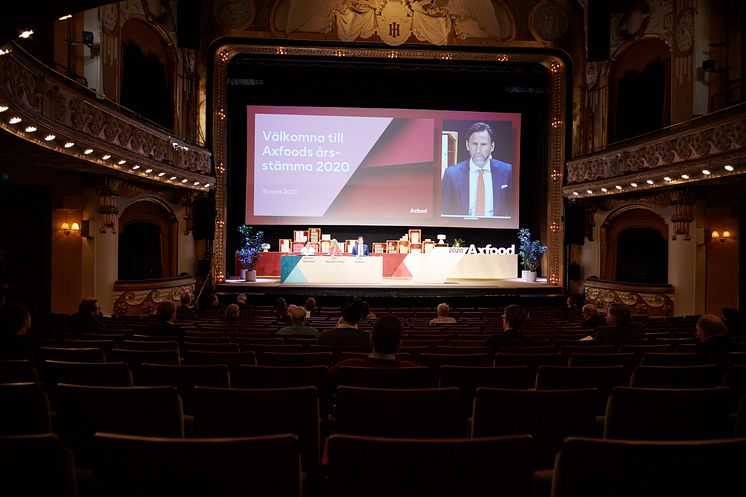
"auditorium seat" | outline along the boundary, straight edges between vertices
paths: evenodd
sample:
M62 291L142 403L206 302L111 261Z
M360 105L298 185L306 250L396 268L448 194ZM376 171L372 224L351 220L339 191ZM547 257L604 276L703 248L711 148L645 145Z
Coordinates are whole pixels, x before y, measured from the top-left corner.
M613 439L661 440L693 440L731 437L733 431L729 413L731 391L726 387L691 389L675 389L618 387L612 392L607 405L603 437Z
M125 362L129 365L130 369L136 369L141 363L166 364L179 364L180 358L178 349L158 350L151 350L143 349L143 350L120 348L114 348L110 354L110 360L116 362Z
M0 435L15 435L47 433L51 431L51 415L49 401L47 395L42 389L41 385L35 382L25 382L21 383L10 383L0 384L0 431Z
M614 387L628 385L629 377L623 366L608 366L576 367L541 365L538 369L536 380L536 389L547 390L582 388L596 388L598 393L597 409L596 414L602 416L605 412L607 400Z
M436 388L439 383L441 365L479 366L482 367L491 365L493 359L490 353L484 352L485 353L467 354L452 354L422 353L417 358L418 364L429 368L430 374L429 385Z
M229 352L213 351L201 351L187 350L184 354L184 364L190 365L209 364L224 364L228 366L230 374L234 372L242 365L256 365L256 354L252 351Z
M516 346L504 346L499 347L498 351L499 353L516 354L554 354L556 351L554 346L550 345L540 346L536 345Z
M293 433L298 437L303 471L311 473L317 470L320 455L319 404L317 388L311 386L290 388L259 389L196 387L193 394L194 408L194 436L199 437L225 437L270 435L286 433Z
M635 353L596 354L572 353L567 364L572 367L607 366L622 365L627 373L629 378L640 360Z
M461 400L461 413L467 422L471 418L475 394L477 387L486 387L516 389L523 389L534 388L534 379L527 366L508 366L486 367L443 365L440 371L440 388L453 387L458 387Z
M472 437L484 437L523 434L530 434L534 440L537 468L551 468L556 454L560 447L564 438L568 436L594 436L596 432L597 390L593 388L554 390L522 390L479 387L476 391L473 414Z
M106 357L103 350L97 347L82 347L78 348L58 347L39 347L37 359L41 361L48 360L53 360L77 362L106 362Z
M562 345L557 349L561 355L568 358L574 353L597 354L612 354L616 352L615 346L611 345Z
M640 344L620 343L618 350L619 353L627 353L631 352L637 354L640 359L645 353L656 352L674 352L674 346L667 344L652 344L650 343Z
M297 351L295 352L264 352L257 358L260 365L275 366L325 366L330 367L332 364L332 352L305 352Z
M328 497L411 497L415 496L444 497L466 496L473 497L491 497L496 496L533 497L531 437L524 435L501 437L438 439L387 438L336 434L328 438Z
M685 353L677 352L646 352L640 360L640 365L647 366L680 366L699 365L710 364L709 358L703 354L694 352Z
M179 343L175 340L132 340L129 339L122 341L121 345L116 348L131 350L156 350L177 351L179 348Z
M337 385L343 385L374 388L427 388L429 379L429 368L425 366L409 367L372 367L344 366L340 368L338 377L335 381Z
M48 376L47 388L51 388L60 383L97 386L132 386L133 382L130 370L126 362L108 362L104 363L94 362L79 362L57 361L47 360L45 364Z
M175 387L107 387L60 384L57 388L57 406L54 431L60 435L65 445L73 449L78 467L91 468L93 435L97 432L105 432L154 436L183 437L184 431L182 403Z
M341 386L336 389L336 402L334 431L338 433L373 436L412 438L464 437L458 388L398 389L387 389Z
M500 351L494 356L494 366L517 366L524 365L528 367L530 375L535 376L540 365L551 365L562 366L567 364L568 359L557 353L539 354L511 353L504 353Z
M649 366L641 365L636 367L632 375L629 386L647 388L701 388L714 387L720 385L722 381L722 370L714 364L707 365L681 366Z
M648 497L700 497L705 495L734 496L742 495L746 485L743 470L746 465L746 439L687 441L633 441L570 437L564 443L555 463L551 497L614 497L625 496Z
M78 497L78 492L73 455L69 449L65 448L59 438L51 433L26 435L0 436L0 495L13 496L31 496Z
M104 351L105 356L107 356L111 350L117 346L117 342L113 339L65 339L60 342L60 346L67 348L99 348Z
M95 439L95 463L93 478L97 494L112 497L158 497L167 496L190 497L228 497L251 496L274 497L301 497L301 476L297 438L290 434L255 437L184 439L97 433Z
M192 397L195 386L230 387L230 381L227 366L220 364L198 365L176 365L150 364L144 363L136 370L134 377L135 385L142 386L171 386L176 387L182 400L184 413L188 415L192 414Z
M187 351L187 350L208 351L223 351L227 352L232 351L239 351L240 347L238 343L224 342L209 342L205 341L193 342L186 339L185 340L182 346L182 350Z
M746 394L746 365L732 365L726 369L723 378L722 385L731 389L731 412L736 412L740 401Z
M30 359L10 359L6 360L0 360L0 384L5 383L30 382L35 382L39 381L39 377L37 369Z

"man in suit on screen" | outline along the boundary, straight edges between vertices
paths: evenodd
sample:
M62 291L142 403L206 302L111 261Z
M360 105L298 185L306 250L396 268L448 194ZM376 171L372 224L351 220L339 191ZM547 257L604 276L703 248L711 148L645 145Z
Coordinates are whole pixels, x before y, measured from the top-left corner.
M512 213L512 165L492 158L495 146L493 129L488 123L478 122L471 125L467 132L466 146L471 158L446 168L442 181L442 215L450 215L484 217L510 217Z
M351 255L356 256L369 256L369 250L368 245L364 243L364 240L362 236L359 236L357 242L352 248Z

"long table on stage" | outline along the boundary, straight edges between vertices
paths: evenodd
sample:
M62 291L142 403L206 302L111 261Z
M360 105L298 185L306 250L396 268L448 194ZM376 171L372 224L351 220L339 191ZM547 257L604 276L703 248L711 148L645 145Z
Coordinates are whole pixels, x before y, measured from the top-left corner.
M444 283L449 279L472 279L477 280L510 279L517 278L517 254L473 254L455 251L437 249L426 254L417 253L403 254L373 254L369 257L339 256L303 256L292 254L272 252L262 252L257 265L257 273L258 277L280 278L281 283L381 283L383 278L391 278L413 282L432 283Z

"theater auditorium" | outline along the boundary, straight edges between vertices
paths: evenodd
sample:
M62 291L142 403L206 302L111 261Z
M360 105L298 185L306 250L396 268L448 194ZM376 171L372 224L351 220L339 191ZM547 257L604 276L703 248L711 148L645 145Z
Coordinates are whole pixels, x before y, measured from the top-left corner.
M739 303L746 295L746 249L739 243L746 224L746 64L745 5L727 0L34 0L5 4L0 19L0 489L3 495L116 496L521 496L525 497L735 495L746 494L746 321Z

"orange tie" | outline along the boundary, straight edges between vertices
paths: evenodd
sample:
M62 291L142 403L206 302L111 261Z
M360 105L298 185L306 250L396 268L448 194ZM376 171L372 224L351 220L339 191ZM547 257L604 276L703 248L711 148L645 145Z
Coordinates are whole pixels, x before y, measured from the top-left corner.
M484 168L480 168L479 173L477 189L476 198L476 216L484 216L485 211L484 207L485 199L485 190L483 178L484 172Z

